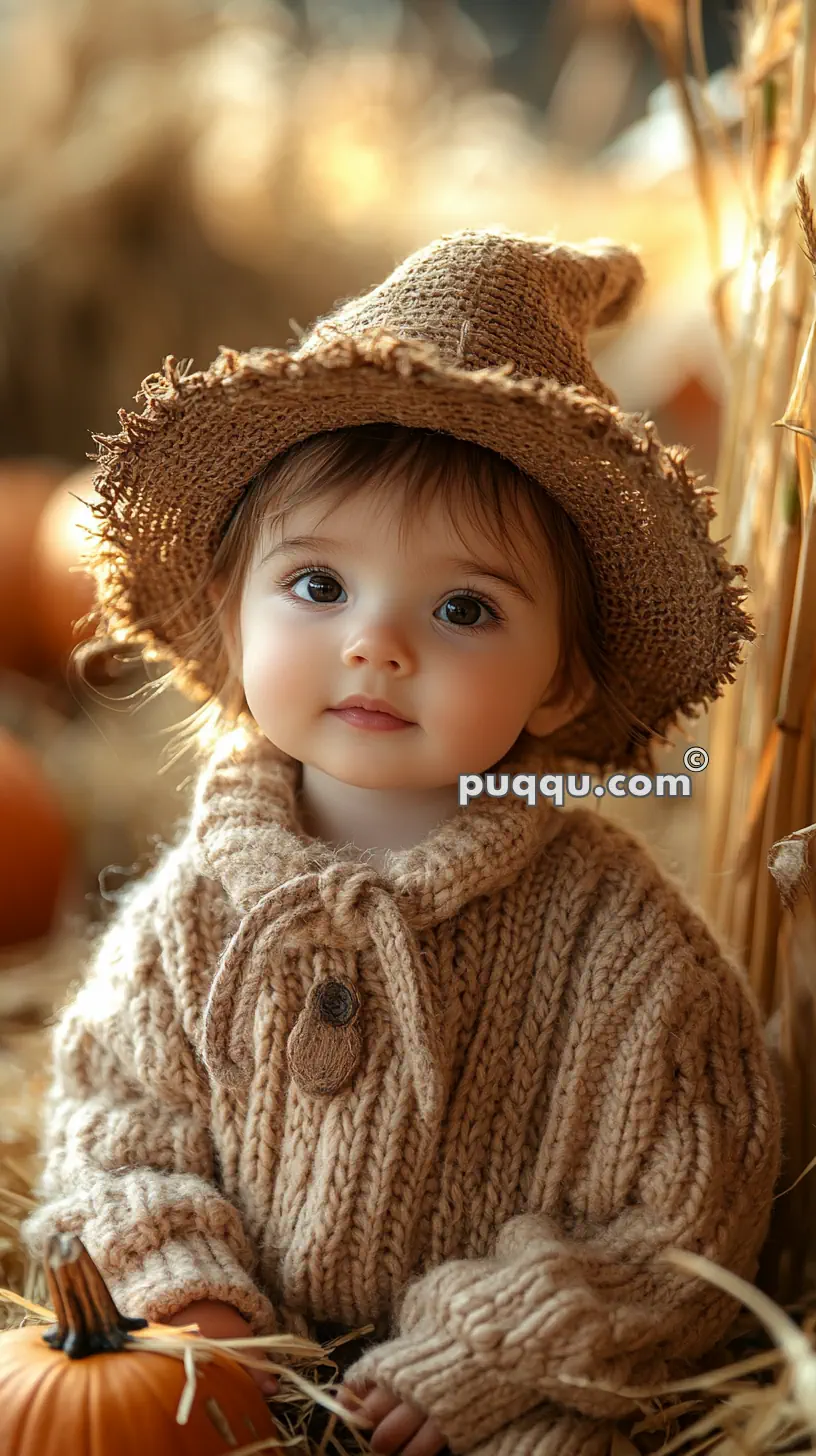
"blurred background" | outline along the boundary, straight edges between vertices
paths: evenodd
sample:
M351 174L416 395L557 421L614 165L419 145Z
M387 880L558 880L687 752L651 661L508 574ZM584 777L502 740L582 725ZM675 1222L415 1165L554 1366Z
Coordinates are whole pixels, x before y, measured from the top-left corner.
M117 414L168 352L206 366L220 346L284 345L336 300L377 282L412 248L456 227L497 225L576 241L604 233L639 245L651 278L646 298L631 325L597 341L596 360L627 408L652 415L664 439L690 444L694 469L710 472L715 462L724 372L710 295L710 261L687 127L642 18L626 0L149 0L5 0L0 12L0 734L0 943L12 947L49 934L55 924L105 914L107 893L144 868L185 807L191 764L161 769L167 732L188 709L171 694L146 702L140 669L110 662L89 684L70 668L74 621L90 607L90 591L77 566L92 485L92 434L118 431ZM712 75L702 122L736 132L742 116L732 62L739 24L730 4L703 4L701 40ZM694 885L696 803L626 803L608 810L645 826L669 866ZM724 264L740 257L742 218L727 177L721 178ZM689 730L692 743L705 736L705 721Z

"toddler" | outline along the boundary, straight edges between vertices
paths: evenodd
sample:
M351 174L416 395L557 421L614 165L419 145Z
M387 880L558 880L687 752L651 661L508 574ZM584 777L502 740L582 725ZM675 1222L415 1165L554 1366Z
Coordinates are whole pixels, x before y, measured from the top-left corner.
M414 252L381 283L318 321L295 349L225 350L205 372L187 372L171 357L141 387L142 413L121 412L121 433L98 439L99 530L93 553L101 631L168 662L210 735L189 818L152 872L124 895L78 994L55 1026L39 1203L23 1230L34 1254L52 1229L80 1233L124 1314L192 1323L211 1336L289 1331L313 1338L370 1324L376 1332L345 1370L341 1401L361 1408L373 1449L413 1456L608 1456L617 1424L640 1410L642 1393L689 1373L735 1319L736 1301L661 1258L678 1246L754 1279L780 1162L779 1106L753 992L698 913L637 838L580 803L568 809L512 791L546 772L654 769L653 743L733 682L742 642L754 636L734 567L709 535L710 497L648 424L621 411L589 361L588 332L626 317L644 282L636 252L602 239L578 247L502 231L461 230ZM461 774L485 774L488 793L459 804Z

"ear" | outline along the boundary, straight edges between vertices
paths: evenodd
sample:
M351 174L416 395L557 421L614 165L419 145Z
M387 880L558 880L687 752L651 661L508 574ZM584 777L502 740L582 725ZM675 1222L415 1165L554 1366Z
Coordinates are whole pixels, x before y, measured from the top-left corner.
M526 721L525 728L532 736L545 737L576 718L583 712L594 695L596 686L591 674L585 664L581 662L578 669L576 683L573 689L561 700L547 704L540 704L535 707Z

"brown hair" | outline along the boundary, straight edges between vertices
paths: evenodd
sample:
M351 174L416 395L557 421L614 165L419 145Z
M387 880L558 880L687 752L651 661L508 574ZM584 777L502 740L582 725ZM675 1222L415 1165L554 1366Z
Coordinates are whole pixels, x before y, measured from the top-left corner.
M462 506L490 539L525 569L507 521L511 518L528 530L523 505L532 507L557 585L561 631L560 655L544 702L557 703L579 687L581 662L589 670L598 692L609 699L611 711L620 711L608 684L593 577L581 536L564 509L541 485L495 451L438 431L379 423L322 432L298 443L270 460L249 482L231 516L212 563L211 580L219 584L219 598L186 645L190 657L196 657L205 645L216 648L221 664L221 685L208 707L214 711L216 723L237 719L248 712L242 688L228 664L225 623L235 620L246 573L262 531L282 526L288 512L314 500L331 496L327 514L338 498L346 499L375 482L384 492L394 485L406 490L404 516L420 512L430 491L440 497L455 527Z

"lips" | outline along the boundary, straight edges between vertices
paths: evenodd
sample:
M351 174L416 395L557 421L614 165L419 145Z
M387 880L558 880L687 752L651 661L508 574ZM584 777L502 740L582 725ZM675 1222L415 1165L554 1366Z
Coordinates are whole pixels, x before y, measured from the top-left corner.
M363 705L348 704L338 706L330 710L334 715L340 717L347 723L359 729L375 731L393 731L404 730L413 725L411 721L396 715L390 711L383 711Z
M374 699L368 699L360 697L350 697L334 707L336 711L344 710L353 708L372 713L387 715L400 721L411 722L408 718L384 700Z

